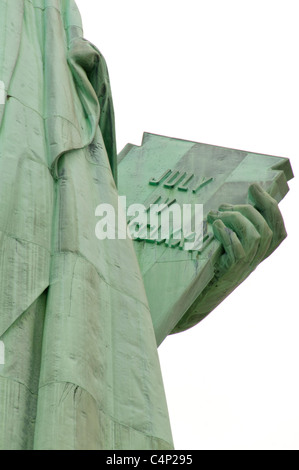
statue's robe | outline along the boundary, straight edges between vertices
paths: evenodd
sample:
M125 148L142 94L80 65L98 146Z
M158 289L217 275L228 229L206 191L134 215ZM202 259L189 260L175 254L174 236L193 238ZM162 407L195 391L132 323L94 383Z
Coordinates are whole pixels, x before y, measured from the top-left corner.
M154 332L142 279L131 240L97 240L95 233L95 208L103 202L113 204L117 213L116 158L113 109L109 80L105 62L98 50L83 38L80 16L73 0L0 0L0 80L4 82L7 95L5 105L0 105L0 337L5 346L5 365L0 367L0 448L5 449L171 449L173 445Z

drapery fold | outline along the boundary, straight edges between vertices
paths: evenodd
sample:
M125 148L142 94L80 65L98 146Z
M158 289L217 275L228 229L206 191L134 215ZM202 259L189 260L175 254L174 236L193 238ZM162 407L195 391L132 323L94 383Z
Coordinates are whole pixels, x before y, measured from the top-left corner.
M7 99L1 111L0 150L0 337L6 348L6 362L0 375L0 448L9 449L171 449L173 445L166 402L152 322L138 264L131 240L98 240L95 235L95 209L100 203L112 204L118 220L118 196L116 186L116 154L113 107L108 73L105 60L96 48L83 38L81 20L74 0L2 0L0 4L0 78L5 84Z

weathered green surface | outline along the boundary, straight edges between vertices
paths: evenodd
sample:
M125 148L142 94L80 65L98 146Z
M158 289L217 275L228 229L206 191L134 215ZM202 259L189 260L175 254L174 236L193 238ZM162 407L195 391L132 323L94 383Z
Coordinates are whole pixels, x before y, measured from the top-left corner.
M5 363L0 376L0 449L161 449L173 446L153 327L136 257L130 240L107 240L100 242L95 236L95 209L103 200L117 206L117 193L110 166L115 170L115 147L113 112L109 81L104 59L92 45L83 39L80 17L73 0L0 0L0 80L4 82L7 96L5 105L0 105L0 336L5 346Z
M113 109L109 79L105 61L97 49L83 38L80 16L73 0L0 0L0 83L4 85L4 104L0 104L0 328L1 353L5 351L5 362L0 369L0 449L171 449L173 445L156 345L169 333L183 330L198 322L222 300L267 256L276 248L285 236L283 221L276 202L257 186L250 187L251 205L222 207L220 212L207 214L223 202L238 204L246 201L249 183L259 181L280 201L287 190L286 180L292 176L287 160L222 150L217 153L214 147L205 147L203 156L210 152L203 169L194 143L175 140L162 141L148 135L143 149L127 147L120 165L120 193L128 195L128 203L143 203L152 193L160 190L155 179L148 185L148 178L157 178L168 168L186 172L179 188L163 188L163 192L174 191L189 203L211 193L213 198L206 197L204 209L209 223L209 233L217 239L210 242L201 255L166 246L133 242L129 239L98 240L95 234L95 210L101 203L113 205L118 217L118 192L116 188L116 158ZM189 190L189 171L199 179L194 193ZM144 282L150 298L153 322L144 286ZM279 171L271 170L274 161L281 165ZM165 160L160 158L165 147Z
M174 202L183 207L184 204L203 204L203 214L206 221L210 211L218 209L221 204L249 204L248 190L251 184L258 183L278 202L288 193L287 181L293 177L292 170L288 159L219 147L145 133L141 147L129 145L119 154L119 193L127 196L127 206L136 203L144 204L147 209L152 204L170 204ZM133 243L139 261L152 316L158 345L171 333L186 312L190 318L199 313L198 317L191 323L187 322L175 331L186 329L196 323L205 316L202 307L198 305L200 295L209 282L214 279L215 267L223 251L221 243L215 238L211 223L207 225L206 240L200 250L190 252L185 250L185 240L177 240L173 238L167 241L153 242L147 234L141 235L139 240Z

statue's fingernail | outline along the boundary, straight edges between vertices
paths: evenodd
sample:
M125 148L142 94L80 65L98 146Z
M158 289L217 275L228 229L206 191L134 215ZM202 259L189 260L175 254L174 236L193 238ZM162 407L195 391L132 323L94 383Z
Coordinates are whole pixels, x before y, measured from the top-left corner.
M259 193L262 193L263 191L262 187L258 184L256 183L254 183L251 187L253 190Z
M231 204L225 204L227 203L223 204L219 207L220 212L221 211L228 210L232 210L234 206Z
M210 211L208 215L208 217L215 218L219 218L219 212L217 211Z

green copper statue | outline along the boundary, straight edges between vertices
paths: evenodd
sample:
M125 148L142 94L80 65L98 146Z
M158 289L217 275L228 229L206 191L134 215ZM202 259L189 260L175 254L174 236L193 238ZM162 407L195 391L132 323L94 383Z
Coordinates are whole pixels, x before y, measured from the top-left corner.
M157 349L165 335L190 328L210 312L248 276L260 262L272 253L287 235L277 203L286 193L286 181L292 176L285 160L276 162L275 178L271 180L271 191L263 184L268 178L249 178L250 186L239 184L234 201L219 199L231 205L209 207L207 221L214 238L213 265L200 289L185 288L184 301L175 307L175 320L156 322L151 307L152 283L144 281L142 245L128 238L99 240L95 234L95 209L100 203L111 204L118 212L117 165L113 108L108 74L105 61L99 51L84 39L79 12L73 0L0 0L0 80L4 90L0 113L0 338L5 348L5 361L0 370L0 449L173 449L173 444ZM179 249L176 255L195 270L201 253L184 253ZM129 191L130 184L120 172L122 191ZM150 250L172 250L166 246L149 244ZM171 292L165 287L165 302L170 301ZM212 191L212 186L201 184L202 191ZM247 202L242 193L241 187L246 187ZM120 161L120 167L125 165L128 155ZM155 172L147 177L159 177L160 171ZM186 194L187 182L180 192Z

